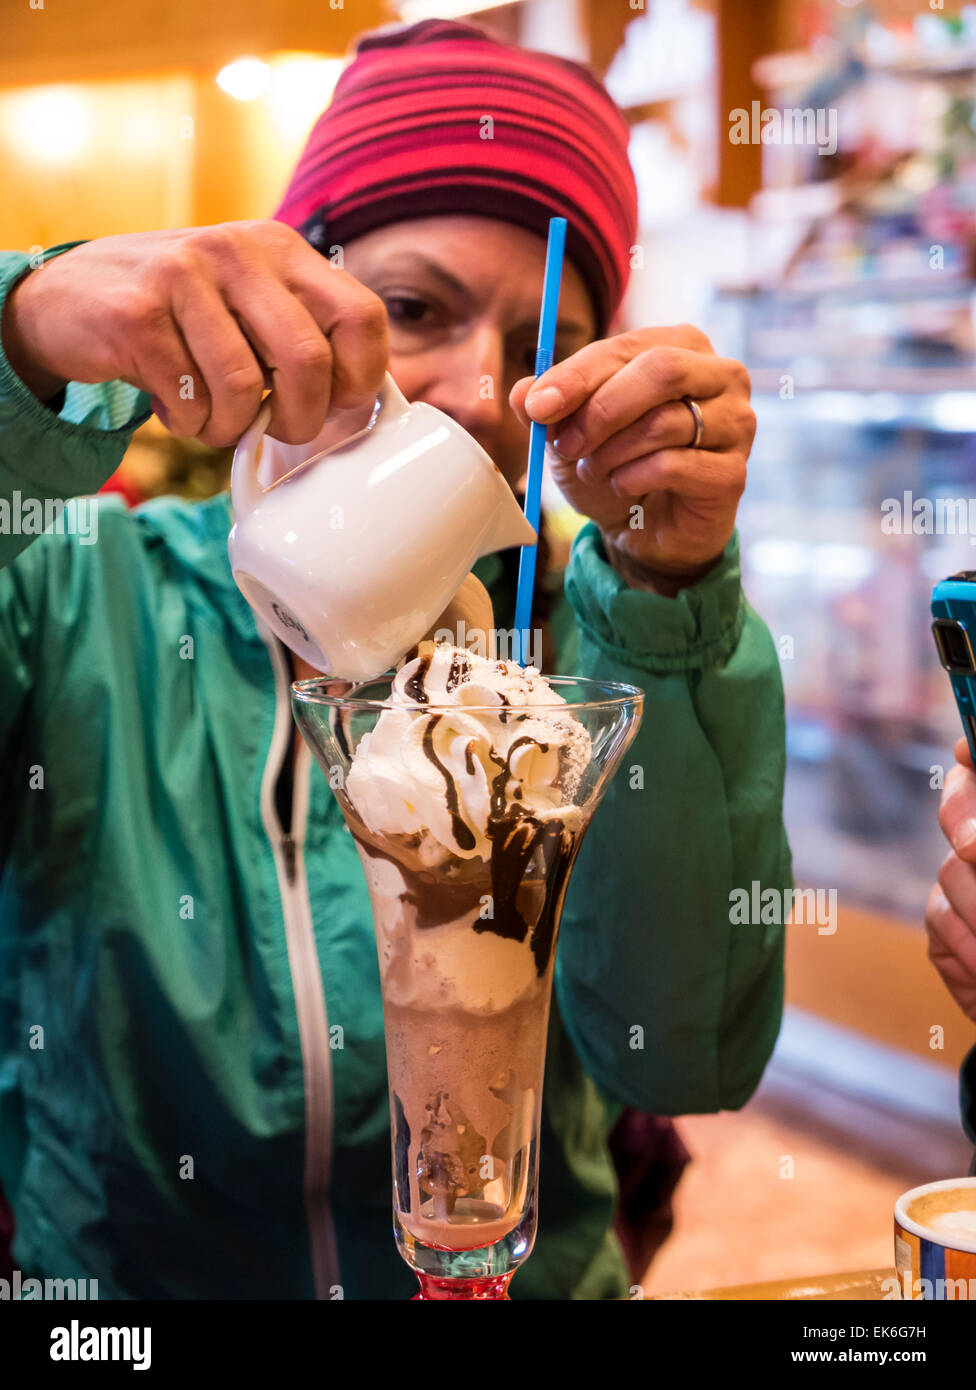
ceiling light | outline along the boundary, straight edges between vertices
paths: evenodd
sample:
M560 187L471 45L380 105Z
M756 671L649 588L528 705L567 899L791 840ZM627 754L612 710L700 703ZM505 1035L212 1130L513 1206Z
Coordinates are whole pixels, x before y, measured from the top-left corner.
M271 72L268 64L255 57L242 57L225 66L218 74L216 80L219 87L234 98L243 101L253 100L263 95L267 90L270 80Z

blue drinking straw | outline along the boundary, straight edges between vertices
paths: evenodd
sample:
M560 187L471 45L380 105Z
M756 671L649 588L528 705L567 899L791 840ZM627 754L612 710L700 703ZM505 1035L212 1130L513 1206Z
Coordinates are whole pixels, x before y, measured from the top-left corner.
M548 237L542 302L535 363L535 378L540 377L552 366L567 223L565 218L555 217L550 219ZM521 546L515 610L514 659L521 665L529 648L532 601L536 568L537 543ZM538 535L540 522L541 490L547 429L545 424L531 422L524 511L525 516Z

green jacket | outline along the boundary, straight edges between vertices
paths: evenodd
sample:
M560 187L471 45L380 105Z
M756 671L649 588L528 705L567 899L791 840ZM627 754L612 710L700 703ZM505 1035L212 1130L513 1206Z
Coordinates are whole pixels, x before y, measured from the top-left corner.
M0 1175L17 1223L14 1262L27 1276L98 1278L101 1297L409 1297L416 1284L394 1248L382 1011L370 911L360 863L325 779L304 750L296 767L291 838L282 834L273 791L292 738L286 660L234 586L228 562L229 499L153 501L131 512L110 496L97 499L97 541L83 521L35 539L26 503L92 493L113 473L149 403L124 383L68 387L60 415L34 399L0 357ZM570 887L559 945L544 1103L539 1237L513 1284L514 1297L613 1297L630 1283L611 1225L616 1194L606 1135L624 1105L669 1115L740 1107L757 1087L782 1015L782 925L730 926L729 894L735 886L789 887L790 857L780 813L785 762L783 698L774 642L741 590L736 537L716 571L675 600L629 590L607 563L596 528L588 524L574 546L554 627L563 634L561 669L640 684L647 696L642 727L588 835ZM0 254L0 300L28 267L24 255ZM489 556L478 572L496 594L503 566Z

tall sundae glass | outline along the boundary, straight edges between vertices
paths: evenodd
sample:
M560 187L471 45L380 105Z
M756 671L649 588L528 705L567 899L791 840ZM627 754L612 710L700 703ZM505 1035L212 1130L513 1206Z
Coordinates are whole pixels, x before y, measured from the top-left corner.
M534 668L483 658L449 643L424 642L389 676L330 697L324 680L301 681L293 687L293 709L302 732L328 778L361 856L374 916L383 1000L391 1113L394 1231L400 1253L418 1276L421 1299L504 1299L514 1270L531 1253L536 1227L540 1109L556 941L566 888L587 826L639 722L643 696L638 688L585 679L541 676Z

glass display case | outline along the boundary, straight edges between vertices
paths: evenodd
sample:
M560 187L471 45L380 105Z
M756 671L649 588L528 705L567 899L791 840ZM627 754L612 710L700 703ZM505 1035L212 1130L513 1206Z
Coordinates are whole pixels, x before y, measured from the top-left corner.
M936 820L942 779L953 763L953 742L961 733L947 678L938 664L930 631L929 602L933 583L959 569L976 567L976 365L972 353L973 292L967 282L852 286L817 291L781 290L719 295L712 332L719 350L740 357L751 367L759 428L740 518L745 589L777 641L787 700L789 761L786 816L799 881L833 888L848 901L918 921L946 847Z

